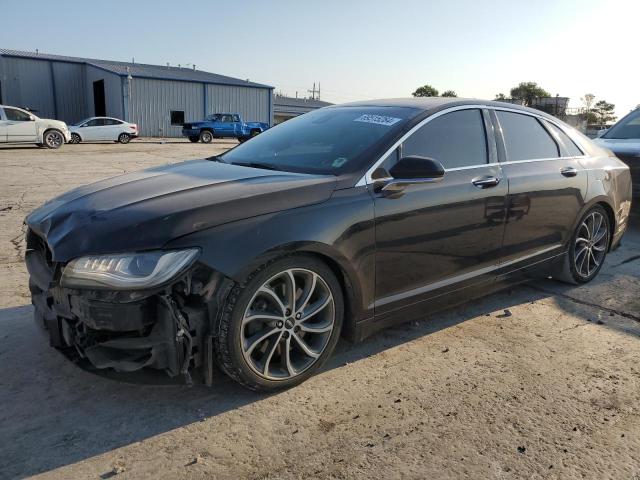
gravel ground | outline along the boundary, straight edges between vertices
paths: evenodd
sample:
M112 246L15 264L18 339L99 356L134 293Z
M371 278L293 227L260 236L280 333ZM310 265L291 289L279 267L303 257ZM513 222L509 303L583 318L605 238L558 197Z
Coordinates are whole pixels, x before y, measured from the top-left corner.
M0 147L0 403L0 479L36 475L45 478L344 478L549 478L640 479L640 227L629 231L620 249L610 255L598 279L579 289L548 280L521 286L424 320L389 329L358 345L342 343L324 371L297 388L269 396L245 391L219 373L212 388L178 385L158 376L99 376L80 370L48 346L46 338L31 320L21 227L24 215L48 198L81 184L120 173L169 162L208 156L234 144L221 142L211 145L136 141L126 146L111 144L68 145L55 152L29 147Z

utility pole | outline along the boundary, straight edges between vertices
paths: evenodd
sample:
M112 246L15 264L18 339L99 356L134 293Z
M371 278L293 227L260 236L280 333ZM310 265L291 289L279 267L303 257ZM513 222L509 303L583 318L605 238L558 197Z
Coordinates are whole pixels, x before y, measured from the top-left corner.
M320 84L318 81L318 89L316 90L316 86L315 81L313 85L313 90L307 90L308 93L312 93L312 99L316 100L316 93L317 91L317 99L320 100Z

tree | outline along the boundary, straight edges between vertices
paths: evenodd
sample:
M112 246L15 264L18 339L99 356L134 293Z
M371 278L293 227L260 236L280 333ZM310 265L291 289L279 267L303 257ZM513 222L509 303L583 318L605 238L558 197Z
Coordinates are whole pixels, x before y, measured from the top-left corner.
M457 97L457 95L455 91L451 90L447 90L440 95L443 97Z
M412 94L414 97L435 97L439 95L439 94L438 90L431 86L427 84L425 85L420 87L415 90Z
M496 95L494 100L498 101L507 100L507 97L502 93L500 93Z
M536 98L543 97L550 97L551 95L545 90L534 82L521 82L518 86L511 89L510 94L513 99L517 99L523 101L525 106L531 106Z
M585 106L585 113L586 121L587 125L592 124L597 124L597 119L596 115L592 111L592 106L595 99L595 95L590 93L586 93L581 99Z
M615 105L607 102L604 100L599 100L593 107L592 111L599 125L605 125L616 120L617 117L614 115Z

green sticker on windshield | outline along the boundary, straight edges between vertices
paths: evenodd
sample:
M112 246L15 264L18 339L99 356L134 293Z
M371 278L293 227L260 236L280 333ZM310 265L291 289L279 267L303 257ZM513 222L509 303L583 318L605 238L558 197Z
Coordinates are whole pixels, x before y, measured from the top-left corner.
M347 162L347 158L341 157L337 157L332 163L332 167L335 168L339 168Z

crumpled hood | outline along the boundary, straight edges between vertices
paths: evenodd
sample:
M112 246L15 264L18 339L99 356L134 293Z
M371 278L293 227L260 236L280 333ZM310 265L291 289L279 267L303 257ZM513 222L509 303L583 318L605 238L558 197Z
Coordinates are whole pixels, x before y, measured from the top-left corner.
M322 202L332 195L336 177L273 171L239 166L204 160L196 160L122 175L74 189L46 203L25 218L29 228L45 239L51 250L54 261L65 262L82 255L112 253L160 248L169 241L186 234L236 220Z

